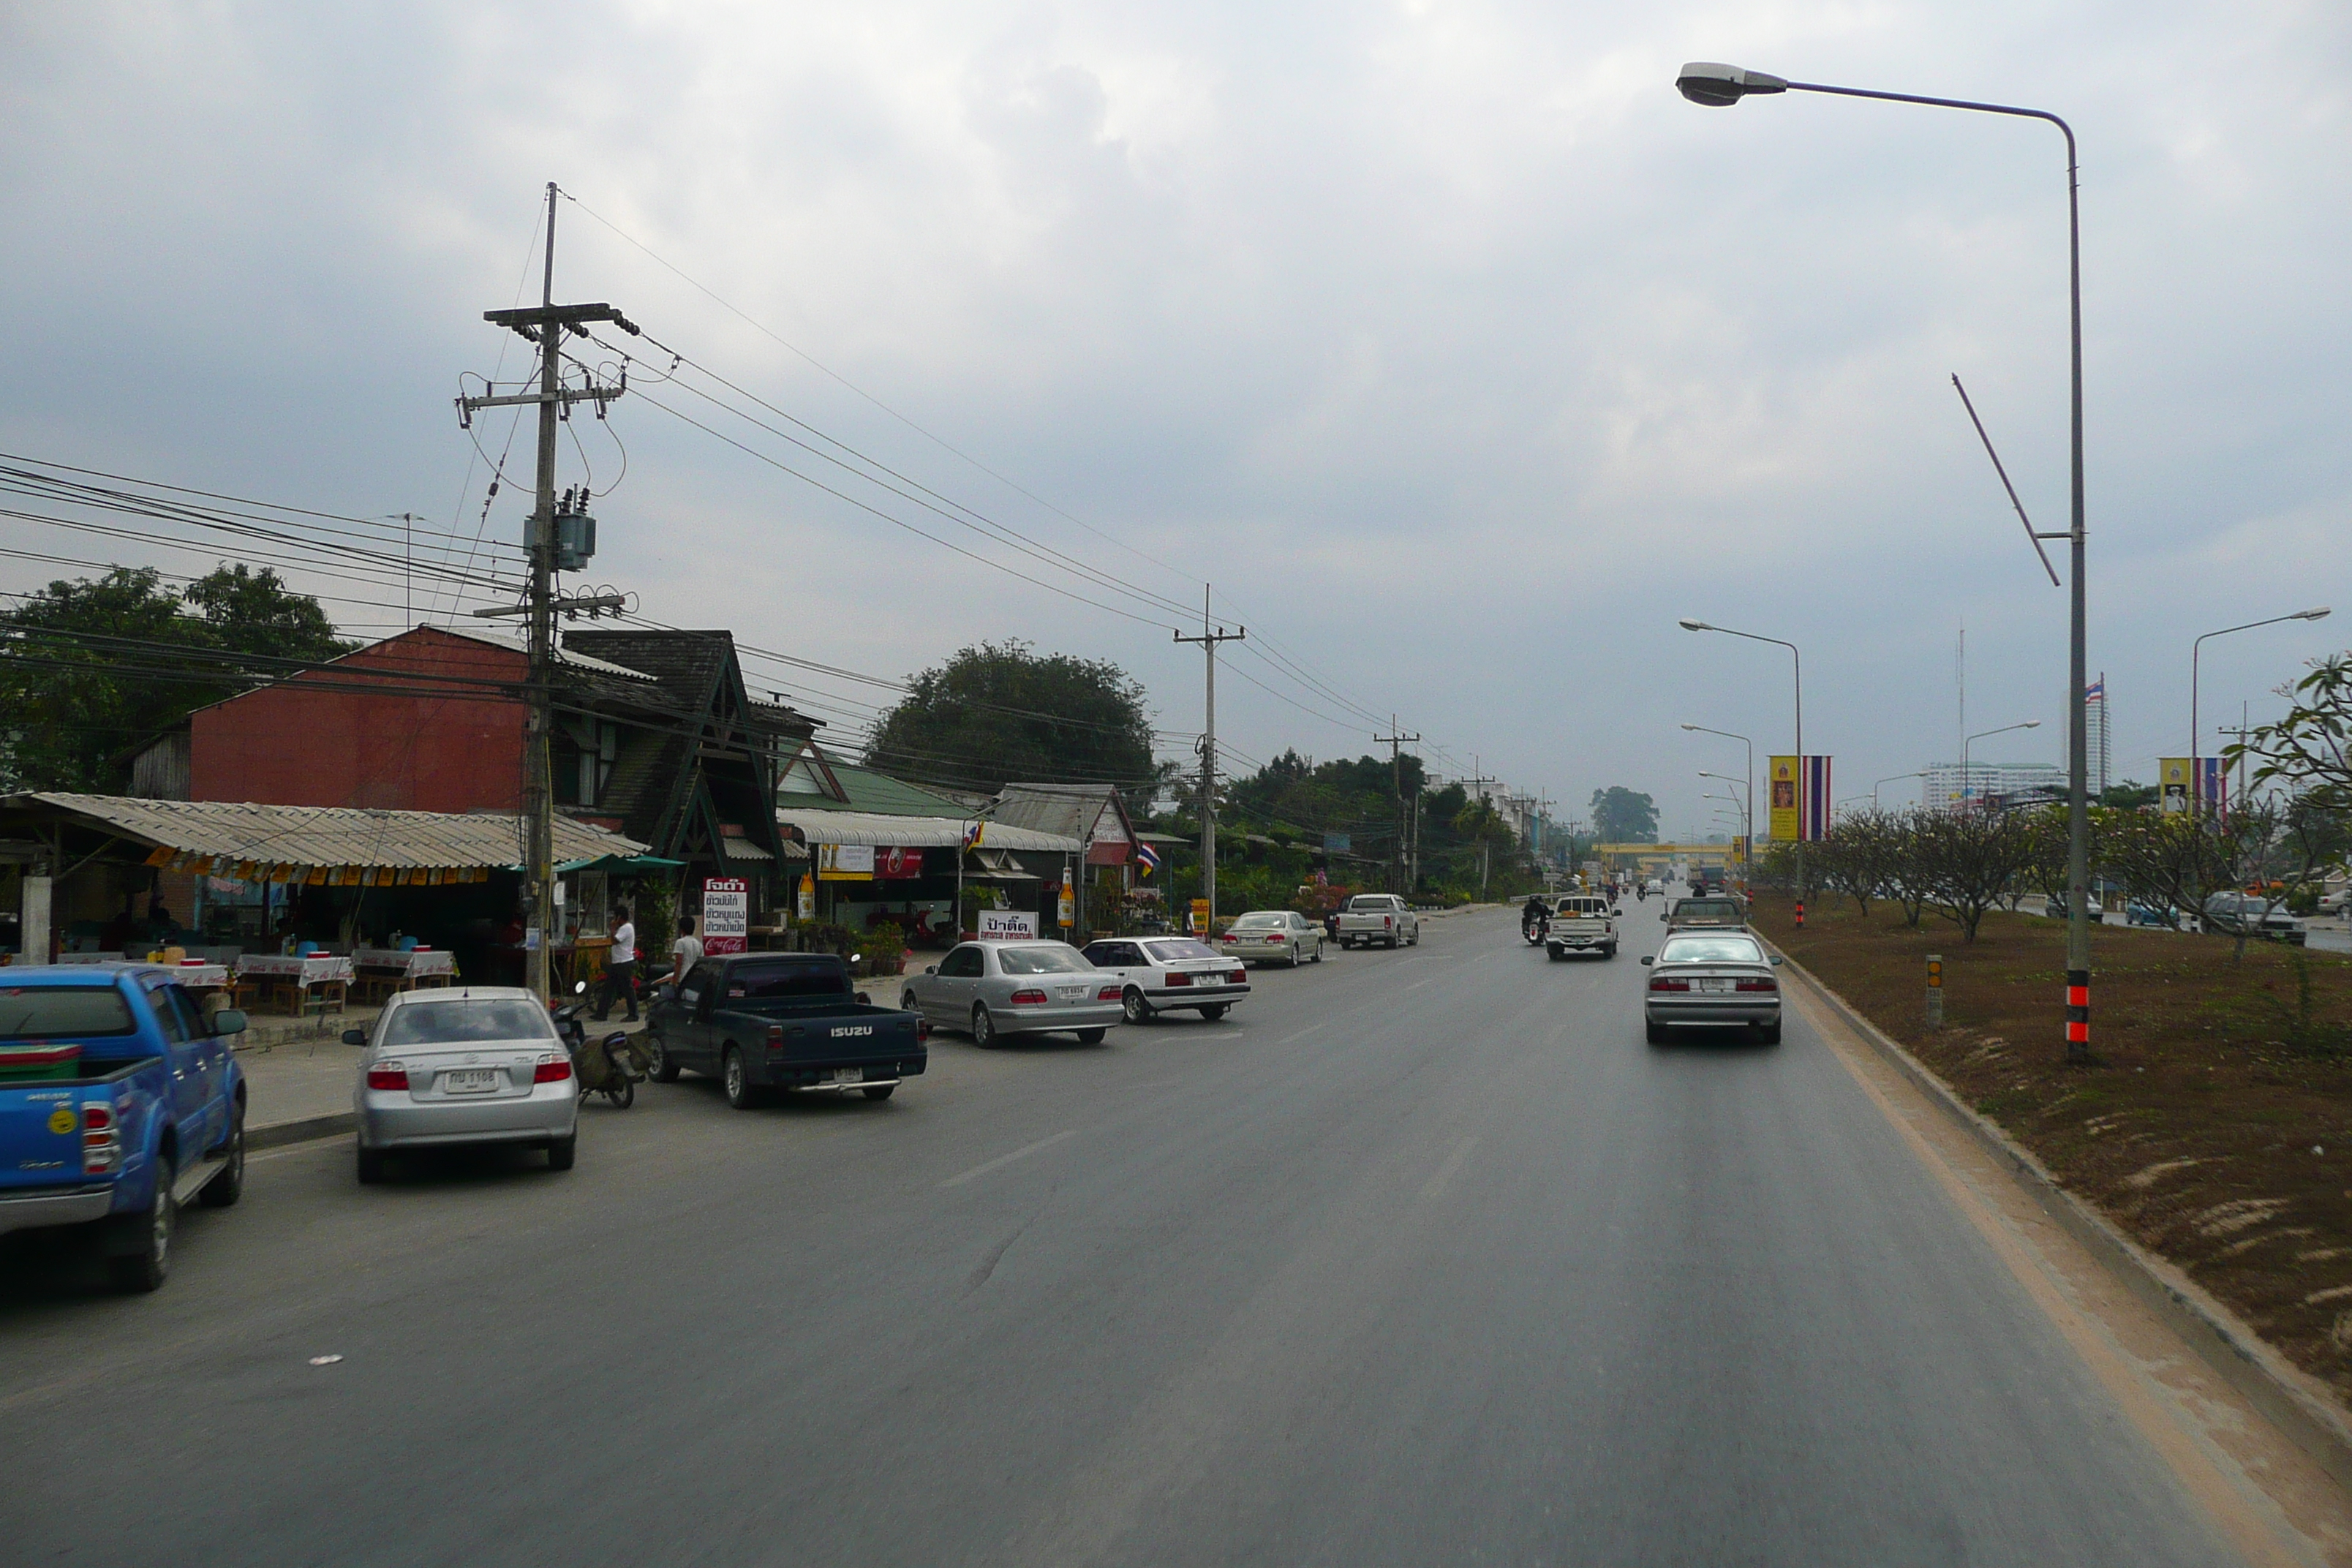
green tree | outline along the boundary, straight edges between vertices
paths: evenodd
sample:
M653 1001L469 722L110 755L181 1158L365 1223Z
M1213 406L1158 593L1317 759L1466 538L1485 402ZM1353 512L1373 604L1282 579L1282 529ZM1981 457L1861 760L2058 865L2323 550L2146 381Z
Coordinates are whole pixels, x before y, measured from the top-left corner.
M1657 841L1658 813L1652 796L1619 785L1593 791L1588 805L1598 840L1607 843L1654 843Z
M1115 663L1059 654L1038 655L1024 641L1011 640L965 647L944 664L913 677L908 696L884 715L866 754L868 764L914 780L989 794L1018 780L1116 784L1141 800L1173 769L1155 763L1145 689Z
M175 594L153 569L116 567L99 578L52 582L0 619L0 788L107 792L122 788L127 773L121 752L190 712L282 671L264 660L325 660L348 650L315 598L289 591L274 572L226 564ZM249 674L221 654L253 656L257 668Z

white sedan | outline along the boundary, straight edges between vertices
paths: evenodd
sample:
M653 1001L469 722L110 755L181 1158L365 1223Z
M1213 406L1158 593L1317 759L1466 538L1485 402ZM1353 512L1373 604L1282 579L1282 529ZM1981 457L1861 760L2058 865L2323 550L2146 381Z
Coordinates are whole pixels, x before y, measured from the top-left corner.
M1168 1011L1192 1010L1210 1022L1222 1018L1232 1005L1250 995L1250 980L1245 967L1199 941L1181 937L1099 940L1084 950L1086 958L1099 969L1117 971L1125 1021L1140 1025Z
M1305 962L1322 963L1324 934L1320 927L1296 911L1286 910L1251 911L1238 916L1220 939L1221 952L1248 962L1280 961L1294 967Z

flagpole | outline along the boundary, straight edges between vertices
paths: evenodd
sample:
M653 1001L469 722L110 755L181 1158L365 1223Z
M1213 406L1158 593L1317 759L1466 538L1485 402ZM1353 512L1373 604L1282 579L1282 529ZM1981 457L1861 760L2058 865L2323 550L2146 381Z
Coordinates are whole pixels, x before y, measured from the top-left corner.
M957 852L956 889L954 904L951 913L951 946L961 942L963 939L961 918L961 900L964 889L965 860L970 851L973 837L971 823L968 821L963 824Z

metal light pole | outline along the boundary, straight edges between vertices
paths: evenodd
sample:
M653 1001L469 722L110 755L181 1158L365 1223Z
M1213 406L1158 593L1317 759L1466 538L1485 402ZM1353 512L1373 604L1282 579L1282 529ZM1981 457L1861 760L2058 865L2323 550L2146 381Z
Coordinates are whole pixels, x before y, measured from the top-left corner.
M1876 781L1874 784L1871 796L1874 810L1880 809L1879 790L1885 783L1906 778L1924 779L1927 775L1923 770L1894 775Z
M1744 824L1742 831L1752 841L1752 787L1748 787L1744 796L1735 799L1735 804L1740 807ZM1702 770L1697 776L1737 785L1741 784L1742 781L1733 777Z
M1792 655L1795 704L1795 752L1798 776L1796 782L1800 793L1797 838L1795 842L1796 900L1795 922L1802 927L1806 888L1803 850L1804 816L1801 793L1804 786L1804 754L1802 742L1801 695L1801 657L1797 646L1792 642L1715 626L1689 617L1677 622L1684 630L1695 632L1709 631L1769 643L1787 648Z
M1748 736L1685 722L1679 726L1687 732L1702 732L1741 741L1746 752L1746 786L1752 809L1754 775L1752 742ZM1751 858L1755 850L1751 808L1748 827L1748 851Z
M2074 133L2055 113L2020 107L1797 82L1719 63L1696 62L1684 66L1675 86L1691 101L1708 106L1730 106L1747 95L1801 91L1948 108L2044 121L2060 130L2066 142L2069 209L2069 276L2071 353L2069 804L2067 996L2066 1055L2069 1060L2087 1060L2091 954L2088 910L2088 753L2085 699L2087 687L2082 331L2078 168Z
M1976 733L1964 737L1962 765L1962 799L1964 805L1969 801L1970 791L1970 750L1974 740L2019 730L2037 728L2041 721L2027 721Z
M2202 642L2210 638L2289 621L2317 621L2332 614L2329 606L2320 606L2286 615L2209 632L2199 637L2192 642L2191 732L2189 757L2191 777L2191 800L2193 807L2202 810L2202 776L2199 750L2200 732L2198 711L2200 668Z

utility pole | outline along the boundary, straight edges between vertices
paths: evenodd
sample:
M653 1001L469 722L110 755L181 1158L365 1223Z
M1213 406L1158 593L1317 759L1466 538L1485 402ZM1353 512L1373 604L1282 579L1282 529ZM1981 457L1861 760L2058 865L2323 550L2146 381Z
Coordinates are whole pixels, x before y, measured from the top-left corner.
M1206 667L1204 731L1201 745L1202 765L1202 895L1208 905L1207 927L1198 934L1205 941L1213 934L1215 916L1216 885L1214 782L1215 776L1214 680L1216 646L1223 641L1245 639L1246 626L1228 634L1222 626L1211 628L1210 585L1203 584L1203 633L1196 637L1174 633L1176 643L1196 643L1203 647Z
M1483 774L1482 757L1474 752L1474 775L1466 783L1477 802L1491 810L1484 786L1500 780ZM1483 900L1489 877L1491 847L1486 836L1486 824L1481 819L1480 829L1480 871L1479 892Z
M1373 735L1376 743L1390 743L1392 751L1392 787L1396 816L1391 861L1391 890L1402 895L1409 891L1410 886L1406 879L1404 796L1402 778L1401 744L1418 742L1423 738L1419 733L1404 734L1393 713L1390 735Z
M487 614L521 614L526 619L529 669L522 797L525 834L523 892L527 927L533 936L528 957L527 984L542 999L550 995L550 947L557 933L552 843L552 795L549 740L552 726L554 617L559 606L551 580L558 564L556 467L558 426L569 403L593 400L602 411L623 389L594 384L567 391L562 384L562 342L568 333L584 333L584 323L610 321L635 336L639 330L608 303L557 306L551 298L557 184L547 184L546 243L541 307L485 311L484 320L510 329L541 350L538 392L471 397L457 400L462 421L482 407L536 405L539 410L535 504L529 521L525 546L530 575L524 605ZM585 552L575 547L576 557L584 564Z

